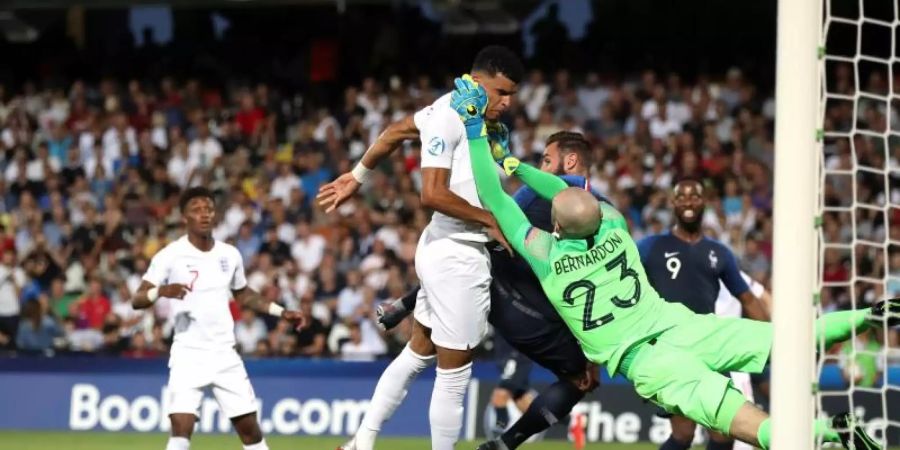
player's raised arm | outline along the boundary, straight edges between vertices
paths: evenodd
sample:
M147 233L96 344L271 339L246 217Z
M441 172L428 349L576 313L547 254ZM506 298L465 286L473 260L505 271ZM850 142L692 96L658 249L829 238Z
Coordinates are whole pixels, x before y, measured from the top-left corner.
M544 276L549 269L546 262L549 245L531 245L551 238L549 234L533 226L515 201L503 190L496 172L482 116L487 100L483 90L468 77L464 80L457 79L457 89L453 94L452 104L460 116L466 126L466 132L469 143L470 158L477 191L484 206L494 215L501 230L513 248L528 261L532 268L539 277Z
M528 164L517 164L516 170L512 173L522 180L522 182L534 190L537 195L547 200L552 200L553 197L563 190L570 186L560 177L551 173L544 172Z
M320 187L317 196L317 201L320 206L326 208L326 212L331 212L352 196L369 177L372 170L383 160L392 153L406 140L416 139L419 132L411 115L389 125L369 148L351 172L344 173L333 181Z

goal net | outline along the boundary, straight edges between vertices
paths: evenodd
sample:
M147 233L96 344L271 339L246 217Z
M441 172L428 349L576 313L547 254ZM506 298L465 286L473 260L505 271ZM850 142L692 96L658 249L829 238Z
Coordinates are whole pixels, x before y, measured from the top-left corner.
M895 0L823 0L824 18L819 50L820 96L819 124L818 257L816 309L819 315L830 311L865 308L882 298L900 296L900 84L900 49L897 45L900 34L900 18ZM814 387L817 403L817 413L821 418L848 410L861 419L872 436L893 447L900 446L900 351L897 331L878 328L866 331L855 330L851 341L826 349L823 342L816 342L818 384Z

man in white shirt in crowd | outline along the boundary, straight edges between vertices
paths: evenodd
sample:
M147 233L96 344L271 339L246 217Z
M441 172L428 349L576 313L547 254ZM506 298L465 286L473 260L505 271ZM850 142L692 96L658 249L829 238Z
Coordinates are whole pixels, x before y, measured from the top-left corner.
M20 293L26 282L27 278L24 270L16 265L16 257L15 250L7 247L3 252L0 262L0 348L10 345L14 342L17 333L20 310Z

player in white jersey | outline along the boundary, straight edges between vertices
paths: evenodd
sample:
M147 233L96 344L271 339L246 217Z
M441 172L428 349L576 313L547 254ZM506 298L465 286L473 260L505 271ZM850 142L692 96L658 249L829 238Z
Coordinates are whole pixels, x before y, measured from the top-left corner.
M715 313L720 316L727 317L743 317L743 308L741 302L730 293L723 283L720 279L720 285L719 294L715 306ZM743 271L740 271L741 276L750 288L750 292L756 297L760 299L767 314L771 314L771 296L762 284L754 280L747 274ZM731 377L735 385L744 395L747 400L752 403L755 402L751 378L749 374L742 372L731 372ZM753 446L735 439L733 446L733 450L752 450Z
M263 298L259 294L248 288L241 255L234 246L212 239L216 205L211 194L206 188L196 187L184 192L179 202L187 234L164 247L154 256L132 301L134 309L150 308L161 297L171 299L171 312L174 318L174 338L169 360L168 411L171 423L171 434L165 450L189 450L191 436L199 411L205 388L210 387L219 405L222 414L229 417L246 450L268 450L258 423L256 399L242 361L235 349L234 323L228 303L233 297L244 306L282 318L303 327L306 320L301 312L288 310Z
M368 409L355 438L341 448L371 450L382 423L389 418L405 396L408 385L437 356L437 373L429 411L433 450L448 450L453 448L462 427L463 400L471 375L472 351L488 333L487 316L489 311L490 261L485 245L492 238L508 247L492 215L482 208L478 198L471 169L465 128L457 114L450 106L449 93L411 117L390 125L366 153L354 169L321 188L318 197L320 204L331 211L352 195L368 177L372 169L406 139L421 139L422 206L436 211L420 238L415 259L416 270L422 286L414 313L415 319L410 343L384 372L377 385ZM471 74L487 90L489 101L485 117L494 123L508 107L524 71L517 56L507 49L499 46L488 46L480 51L473 62Z

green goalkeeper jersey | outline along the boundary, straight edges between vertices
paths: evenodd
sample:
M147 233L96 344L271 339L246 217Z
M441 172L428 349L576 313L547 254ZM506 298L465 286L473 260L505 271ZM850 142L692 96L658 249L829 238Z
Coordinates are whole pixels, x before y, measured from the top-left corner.
M548 233L530 232L526 241L527 251L523 254L537 275L548 298L580 343L588 359L607 366L608 373L613 374L625 352L635 344L652 339L673 326L690 311L685 308L678 308L662 299L649 282L641 262L636 245L629 233L624 217L611 206L602 203L603 223L592 239L561 240Z
M652 339L690 316L691 312L681 305L666 302L651 286L641 263L636 244L630 236L625 219L613 206L601 203L603 219L595 235L588 239L562 239L532 226L514 201L502 191L486 138L470 140L471 162L478 192L484 206L494 214L506 238L521 256L525 258L539 280L546 295L579 342L587 358L596 363L606 365L608 372L613 375L626 351L635 345ZM522 163L514 172L540 196L549 199L569 185L554 175L543 172Z

